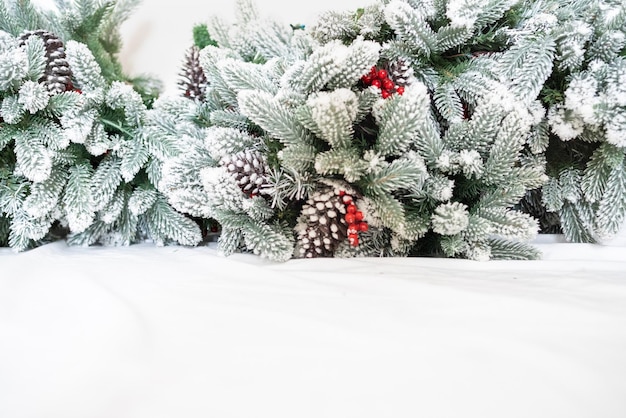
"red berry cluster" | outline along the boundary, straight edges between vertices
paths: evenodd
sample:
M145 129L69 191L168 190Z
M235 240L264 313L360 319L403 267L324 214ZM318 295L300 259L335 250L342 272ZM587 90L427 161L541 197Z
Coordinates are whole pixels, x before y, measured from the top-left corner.
M344 218L348 226L347 232L348 236L348 240L351 245L355 247L359 245L359 240L358 233L368 231L369 227L367 222L363 221L364 217L363 212L359 211L353 200L352 196L344 191L340 191L339 195L342 199L342 201L346 207L346 213Z
M368 74L363 76L361 80L365 86L373 86L380 89L383 99L390 97L394 93L402 95L406 89L402 86L397 86L389 77L388 71L383 69L379 69L375 66L373 66Z

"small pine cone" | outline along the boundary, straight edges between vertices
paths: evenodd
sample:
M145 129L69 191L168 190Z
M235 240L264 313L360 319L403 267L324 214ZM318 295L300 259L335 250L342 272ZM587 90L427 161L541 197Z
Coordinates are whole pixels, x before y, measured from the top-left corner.
M199 55L200 49L193 45L187 52L181 73L179 75L179 79L178 84L183 92L184 96L193 99L204 100L207 84L207 80L203 70L200 64Z
M38 36L43 40L46 51L47 66L43 77L37 82L45 84L48 91L52 94L57 94L73 90L73 85L71 80L72 74L69 63L66 59L66 55L63 42L57 36L50 32L43 30L38 30L34 31L26 31L20 37L20 46L25 45L26 41L32 36Z
M301 222L298 233L296 252L296 256L302 258L333 257L336 249L346 238L348 234L348 226L345 220L346 208L342 198L335 191L333 187L326 187L311 194L301 211Z
M265 156L261 153L257 151L246 150L233 155L222 158L221 163L234 178L244 193L250 196L260 195L268 193L267 184L267 164Z
M414 77L414 71L410 64L406 61L402 59L397 59L397 60L390 62L388 66L388 72L389 76L392 80L397 86L404 87L410 85L413 77Z

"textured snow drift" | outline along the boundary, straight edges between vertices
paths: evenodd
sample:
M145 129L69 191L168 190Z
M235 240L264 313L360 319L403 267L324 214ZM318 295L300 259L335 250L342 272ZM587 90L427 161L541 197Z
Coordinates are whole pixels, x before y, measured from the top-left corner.
M8 418L163 418L168 417L377 418L381 417L614 418L626 416L626 248L554 243L540 244L545 260L533 262L480 262L434 259L295 260L277 265L246 255L219 257L214 247L197 248L134 246L127 248L69 248L62 242L17 255L8 250L0 250L0 416Z

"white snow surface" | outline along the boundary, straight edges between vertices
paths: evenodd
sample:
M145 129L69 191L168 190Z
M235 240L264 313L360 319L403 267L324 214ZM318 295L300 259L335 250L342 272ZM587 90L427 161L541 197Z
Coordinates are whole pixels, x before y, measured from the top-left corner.
M539 243L545 258L540 261L475 261L418 258L293 260L285 263L272 263L251 255L220 256L214 246L192 248L137 245L126 248L71 248L60 242L19 254L0 249L0 418L193 418L197 417L346 418L417 417L436 418L624 418L626 412L626 248L579 244Z

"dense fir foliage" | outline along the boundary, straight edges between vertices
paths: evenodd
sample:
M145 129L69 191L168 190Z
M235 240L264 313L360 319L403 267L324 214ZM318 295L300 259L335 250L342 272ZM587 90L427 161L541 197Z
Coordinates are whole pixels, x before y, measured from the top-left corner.
M148 107L157 92L148 80L127 80L115 56L120 46L117 28L137 1L58 1L62 13L40 12L27 1L3 1L0 5L0 184L0 243L22 250L43 242L70 234L69 241L74 244L102 243L127 245L140 239L150 238L158 242L174 240L191 246L201 239L194 222L173 210L152 184L161 159L171 153L166 144L154 142L152 137L140 136L140 128L147 117Z
M508 45L506 35L490 36L489 43L499 42L501 52L486 55L482 45L473 44L483 33L507 22L507 13L518 15L511 5L500 2L485 6L484 14L475 17L476 6L449 4L451 19L441 19L440 12L448 3L435 5L401 2L381 3L353 14L329 13L310 31L294 30L260 18L250 2L238 2L238 20L232 27L216 19L207 28L218 46L206 46L199 55L209 84L203 101L168 100L155 106L174 121L181 113L188 117L173 130L186 148L178 157L166 162L159 187L175 208L194 216L215 218L222 227L219 245L226 254L246 249L278 261L296 256L335 255L438 255L466 257L481 260L493 258L535 258L538 253L526 242L537 234L537 221L513 208L529 189L540 187L545 181L543 156L533 153L545 111L536 98L550 71L541 62L530 69L514 59L519 52ZM348 193L365 227L360 227L336 205L336 196ZM523 71L539 72L545 78L535 83L519 83L514 75ZM261 193L247 193L244 181L253 181ZM264 167L245 176L234 167ZM252 164L242 153L259 154ZM496 68L509 73L509 78L496 76ZM202 130L189 135L190 126ZM552 54L547 41L545 55Z
M586 242L609 238L618 231L626 219L626 3L619 0L593 0L573 2L558 1L559 9L548 3L539 3L534 14L527 16L519 30L522 37L524 31L539 27L543 36L553 39L556 49L553 72L542 90L542 99L549 108L547 121L550 131L550 138L546 150L550 180L543 190L543 204L547 211L558 213L561 228L569 241Z
M70 242L127 244L141 239L195 245L219 225L219 247L226 255L245 250L279 262L295 257L372 256L443 256L476 259L531 259L540 256L530 243L538 231L563 231L571 241L591 241L615 234L626 218L626 6L621 0L379 0L356 11L328 11L312 27L290 26L264 18L250 0L237 0L234 24L215 18L193 30L195 44L188 51L180 73L180 95L158 97L153 82L125 77L115 57L120 45L117 28L137 1L58 1L63 14L38 12L26 1L0 2L0 124L0 242L21 250L70 231Z

